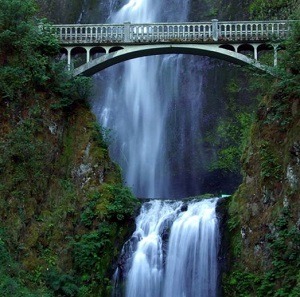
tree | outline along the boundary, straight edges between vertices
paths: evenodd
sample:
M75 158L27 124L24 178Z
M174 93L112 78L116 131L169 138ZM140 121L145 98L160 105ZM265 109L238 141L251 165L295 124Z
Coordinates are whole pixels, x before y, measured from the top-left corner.
M54 36L47 32L41 32L38 26L39 21L33 17L36 12L35 2L31 0L0 0L0 62L1 66L0 71L0 94L2 98L11 100L25 98L32 88L37 89L43 86L50 79L49 75L51 71L53 57L59 52L59 45Z

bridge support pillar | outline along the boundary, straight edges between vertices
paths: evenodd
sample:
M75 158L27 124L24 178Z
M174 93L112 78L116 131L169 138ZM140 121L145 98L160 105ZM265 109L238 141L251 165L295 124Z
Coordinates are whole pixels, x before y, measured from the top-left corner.
M259 45L258 44L254 44L252 45L254 49L254 58L257 62L258 58L258 50L257 50Z
M278 45L273 45L274 49L274 67L276 67L278 63Z
M67 46L66 50L67 48L67 64L68 70L71 70L71 52L72 48L68 48Z
M86 62L88 63L90 60L90 49L88 48L86 48Z

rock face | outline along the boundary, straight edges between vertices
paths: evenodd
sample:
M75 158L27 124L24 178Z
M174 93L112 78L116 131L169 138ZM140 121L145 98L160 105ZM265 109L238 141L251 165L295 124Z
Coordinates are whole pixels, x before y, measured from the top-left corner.
M48 19L55 23L76 23L80 18L80 16L84 8L84 3L87 1L74 0L70 1L66 0L52 0L48 1L42 0L38 0L37 2L40 9L40 15L43 17L47 16Z
M276 290L280 290L289 296L295 296L300 284L294 276L298 274L297 266L299 262L299 243L300 233L299 228L300 190L299 142L300 138L300 118L299 107L295 108L295 100L294 96L276 94L271 97L265 97L258 112L258 117L252 129L252 133L249 145L243 157L243 167L245 171L245 179L231 200L229 207L230 214L228 224L231 236L231 247L232 257L230 261L232 266L230 277L225 278L225 296L232 296L233 292L243 294L253 294L260 297L267 292L267 288L275 294ZM238 288L233 286L233 282L242 282L242 286ZM250 281L254 282L254 287L250 286ZM280 277L286 274L286 279Z
M73 23L99 23L99 20L105 21L109 16L110 5L116 6L120 5L119 1L97 0L99 1L89 0L52 0L48 1L42 0L37 0L38 5L40 9L39 15L42 17L47 17L51 22L59 24L60 23L72 24Z
M134 210L138 203L129 190L121 186L122 181L119 169L109 158L107 147L102 138L93 116L85 105L76 104L67 112L60 110L52 110L49 105L52 98L46 100L40 99L41 114L33 116L27 111L35 107L35 103L28 100L26 106L19 110L23 120L14 120L16 111L0 101L1 122L5 128L0 130L1 169L0 174L0 232L4 239L1 243L9 247L11 259L17 258L22 270L30 277L38 268L41 272L41 282L49 282L51 291L64 293L63 284L56 289L51 287L55 281L52 276L57 279L67 277L69 285L76 291L80 290L80 283L74 280L84 274L88 274L91 285L89 290L97 290L97 294L90 293L89 296L109 296L106 288L109 284L104 277L111 278L112 267L124 242L134 226ZM34 281L26 279L38 292L39 285ZM88 266L94 254L94 264ZM86 253L86 264L81 256ZM22 245L22 250L17 249Z
M54 296L108 296L112 266L134 223L134 213L138 202L133 196L128 188L122 186L122 180L119 167L110 160L108 152L108 144L102 136L101 129L97 124L86 103L87 92L80 92L89 88L89 82L86 78L73 79L59 66L53 63L59 47L52 35L46 33L41 36L27 20L34 16L33 1L23 1L1 1L2 5L12 12L13 25L8 21L2 31L14 36L22 36L22 40L10 38L10 42L4 42L2 34L0 48L1 74L0 83L2 87L0 93L0 243L1 264L0 275L1 281L0 296ZM15 9L16 4L20 6L20 11ZM2 24L6 15L0 17Z

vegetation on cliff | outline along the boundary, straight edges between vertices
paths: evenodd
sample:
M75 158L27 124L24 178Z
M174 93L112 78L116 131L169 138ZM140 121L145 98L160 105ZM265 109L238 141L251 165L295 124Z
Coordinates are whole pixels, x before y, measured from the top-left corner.
M300 292L300 228L299 221L300 195L299 191L300 187L300 124L299 94L300 72L299 56L300 50L300 27L298 22L294 27L292 35L283 45L284 50L281 54L280 63L278 70L279 78L259 77L261 98L254 122L251 127L249 142L242 156L242 163L244 175L244 181L230 201L228 223L231 254L230 260L231 266L228 273L224 277L224 296L299 296ZM276 13L278 7L272 2L254 1L251 9L258 8L262 2L266 3L268 17L271 10ZM286 1L282 1L282 7L288 6ZM292 18L299 18L296 13ZM270 3L274 5L270 9Z
M59 47L56 39L51 34L41 31L46 22L35 19L36 9L34 1L28 0L0 0L0 191L0 296L108 296L111 272L119 251L133 224L133 217L138 203L129 190L121 185L121 176L119 168L109 159L107 144L85 100L89 93L90 81L84 78L74 78L64 71L65 66L58 61Z

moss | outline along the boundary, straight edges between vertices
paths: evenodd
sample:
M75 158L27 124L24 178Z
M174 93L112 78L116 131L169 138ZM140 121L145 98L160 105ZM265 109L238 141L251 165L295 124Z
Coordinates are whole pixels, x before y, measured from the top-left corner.
M297 144L299 140L299 113L295 107L293 109L294 96L289 96L280 91L263 97L257 113L257 118L251 130L250 142L242 157L244 173L244 181L230 201L228 227L230 231L230 246L231 254L229 258L232 265L228 273L224 273L224 296L296 296L299 284L297 280L299 260L299 247L298 213L300 206L299 191L294 189L287 177L287 169L290 165L297 180L300 174L297 168ZM293 261L288 260L292 257ZM285 118L289 119L288 123Z
M33 191L27 184L25 189L26 176L20 175L22 183L13 183L17 196L10 196L9 191L5 190L1 200L0 212L3 214L0 227L9 227L7 243L11 252L18 260L26 271L25 277L22 273L21 280L28 285L37 288L43 288L46 280L46 272L49 267L57 269L60 273L73 276L73 281L68 281L68 285L76 285L78 292L87 287L91 296L99 296L100 291L106 292L105 286L109 286L108 280L112 273L111 268L123 244L134 224L133 215L137 202L127 189L122 190L120 169L109 158L106 144L99 140L101 136L95 136L99 131L94 124L95 119L86 106L79 104L74 106L71 112L52 115L51 109L40 115L39 121L30 121L30 127L35 127L40 120L50 122L53 117L58 124L57 134L48 133L48 125L39 127L39 136L38 141L51 152L51 164L48 168L49 159L39 154L45 150L37 150L33 159L27 157L26 162L37 162L34 168L43 169L45 182L36 186L40 191ZM86 283L83 277L87 272L78 262L74 261L74 241L80 243L83 239L86 245L103 245L99 251L96 264L98 275L91 271L90 282ZM5 180L12 178L16 168L15 164L11 164L8 171L0 172L0 176L5 173ZM83 219L81 214L86 214L88 207L93 211L90 226ZM94 197L97 192L97 207L91 208L90 204ZM102 234L95 243L91 234ZM82 171L80 166L87 166L87 172ZM109 226L105 228L106 220L112 221ZM24 197L19 190L30 194ZM53 287L53 283L49 283L48 289ZM64 282L59 276L61 287ZM5 189L11 184L4 183ZM15 127L11 125L11 132Z

